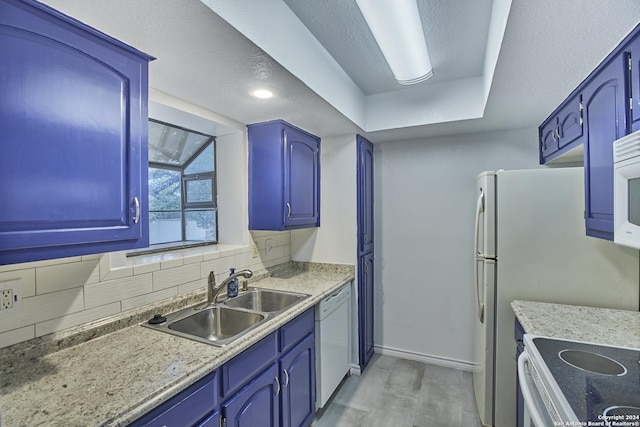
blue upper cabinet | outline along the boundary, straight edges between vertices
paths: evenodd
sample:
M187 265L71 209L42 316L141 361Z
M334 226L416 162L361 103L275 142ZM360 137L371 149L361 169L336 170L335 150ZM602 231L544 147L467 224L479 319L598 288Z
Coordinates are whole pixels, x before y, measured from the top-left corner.
M0 125L2 129L0 148L0 264L6 264L103 252L148 246L147 193L147 126L148 62L153 58L35 1L0 0Z
M626 135L631 131L640 130L640 25L638 25L590 74L549 117L539 128L540 163L551 161L580 145L584 145L585 199L585 223L587 235L613 241L613 141Z
M640 130L640 37L635 37L630 43L628 49L628 61L630 76L630 84L632 91L632 95L631 104L632 102L630 126L632 132Z
M248 125L249 153L249 230L282 230L315 227L320 226L320 138L280 120Z
M582 99L580 95L575 95L566 101L559 107L552 114L539 128L539 145L540 163L545 163L552 160L583 143Z
M613 141L627 134L627 108L628 98L626 94L625 78L627 68L625 55L621 54L614 58L594 76L590 80L583 90L584 110L584 121L587 132L585 148L585 209L586 235L613 240Z

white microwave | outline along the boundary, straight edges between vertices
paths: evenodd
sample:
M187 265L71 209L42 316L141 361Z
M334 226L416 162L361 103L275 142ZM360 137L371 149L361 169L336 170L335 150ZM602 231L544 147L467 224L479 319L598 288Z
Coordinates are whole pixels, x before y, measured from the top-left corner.
M613 144L614 174L614 243L640 249L640 130L617 140Z

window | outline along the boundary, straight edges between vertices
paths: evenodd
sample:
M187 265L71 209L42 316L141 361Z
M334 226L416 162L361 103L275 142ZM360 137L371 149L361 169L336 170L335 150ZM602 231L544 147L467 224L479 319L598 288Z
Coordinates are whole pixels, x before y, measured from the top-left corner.
M149 124L149 223L150 249L217 242L217 219L215 157L215 140L213 136L150 119Z

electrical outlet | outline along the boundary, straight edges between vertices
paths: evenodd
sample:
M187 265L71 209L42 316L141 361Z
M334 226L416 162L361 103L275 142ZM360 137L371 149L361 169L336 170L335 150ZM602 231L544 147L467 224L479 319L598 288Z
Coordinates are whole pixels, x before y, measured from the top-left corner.
M259 255L257 244L254 241L252 244L252 258L257 258Z
M4 282L0 282L0 317L10 316L18 313L22 311L22 289L20 279L13 280Z
M14 296L13 289L6 289L8 290L3 290L0 295L0 309L4 310L13 308L14 304Z

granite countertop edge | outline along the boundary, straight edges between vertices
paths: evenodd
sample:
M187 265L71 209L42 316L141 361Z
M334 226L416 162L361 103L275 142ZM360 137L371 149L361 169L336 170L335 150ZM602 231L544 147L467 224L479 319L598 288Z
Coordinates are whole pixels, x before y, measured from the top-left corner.
M516 317L527 334L551 337L568 340L640 349L640 312L636 311L561 304L516 300L510 303Z
M129 318L109 319L48 338L48 342L27 343L8 352L0 353L0 359L13 368L4 371L0 384L0 406L3 426L24 425L39 425L43 419L54 421L50 425L81 426L93 425L115 427L126 426L205 376L300 314L312 307L336 290L354 279L354 267L349 265L299 263L291 268L280 268L251 280L248 286L310 294L309 297L269 320L243 337L223 347L216 347L140 326L159 307L165 307L165 314L202 301L206 292L200 291L173 298L169 305L153 304L129 314ZM95 372L91 361L102 357L99 372ZM50 407L46 406L53 396L58 398ZM97 396L91 395L91 387L96 387ZM88 338L97 333L98 338ZM97 332L102 327L105 331Z

